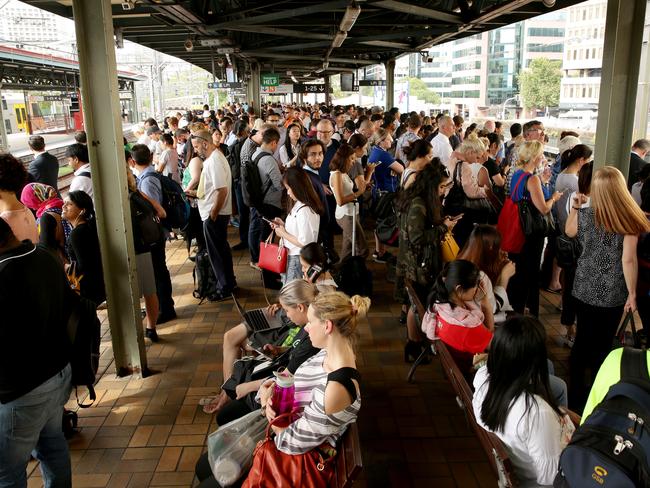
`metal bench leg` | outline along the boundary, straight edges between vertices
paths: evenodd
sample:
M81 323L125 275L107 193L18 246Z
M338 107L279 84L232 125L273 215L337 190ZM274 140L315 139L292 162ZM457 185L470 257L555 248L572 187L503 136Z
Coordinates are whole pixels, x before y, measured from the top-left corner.
M411 383L413 379L413 377L418 366L426 359L429 354L430 349L428 347L423 349L422 351L411 367L407 376L407 382Z

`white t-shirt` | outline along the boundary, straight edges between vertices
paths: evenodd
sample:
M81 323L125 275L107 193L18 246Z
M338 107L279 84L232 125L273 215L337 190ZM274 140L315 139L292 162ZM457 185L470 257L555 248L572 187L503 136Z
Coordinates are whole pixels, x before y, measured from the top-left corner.
M218 215L231 215L232 211L231 188L231 171L227 160L220 150L215 149L209 157L203 162L203 166L200 185L203 184L203 197L197 200L200 216L203 221L207 220L210 216L210 212L217 197L217 189L226 187L227 191L224 203Z
M531 402L530 408L526 410L526 398L521 394L511 405L505 424L504 431L494 432L505 445L515 468L520 487L525 488L537 487L541 485L551 485L557 473L560 454L571 438L575 428L567 415L561 417L540 397L535 395L536 404ZM473 383L475 390L472 403L475 416L478 424L487 430L481 419L481 409L488 387L488 376L487 367L483 366L477 371Z
M440 159L441 163L445 165L450 172L450 174L453 174L453 168L449 168L449 161L451 157L453 150L448 137L441 133L439 133L432 139L431 143L433 150L433 157L437 157Z
M342 192L344 196L353 193L353 183L348 174L342 174L338 171L331 171L330 174L329 184L332 189L333 187L333 177L335 173L341 174L342 183ZM352 216L356 209L356 205L352 202L340 206L337 204L335 212L335 218L340 219L346 216Z
M149 136L145 133L138 138L137 143L138 144L143 144L149 146L149 145L151 142L151 140Z
M309 207L302 203L297 201L286 218L285 223L285 228L287 232L295 237L304 245L317 241L319 230L320 216ZM285 239L283 242L288 251L288 255L299 255L301 248L297 246Z
M173 149L165 149L160 156L159 163L164 165L162 174L165 176L169 176L175 181L180 184L181 182L178 165L178 156Z
M92 198L94 199L92 182L91 177L84 175L91 172L90 163L86 163L88 164L83 165L78 169L74 172L74 176L72 180L69 188L69 192L76 191L83 191L88 194Z

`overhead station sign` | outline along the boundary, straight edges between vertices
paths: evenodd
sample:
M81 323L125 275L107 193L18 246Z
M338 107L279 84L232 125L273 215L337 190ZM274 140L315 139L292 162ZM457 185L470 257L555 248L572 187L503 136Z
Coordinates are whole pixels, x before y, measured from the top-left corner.
M235 89L244 87L242 82L211 82L209 83L208 84L208 89Z
M326 84L280 84L276 86L261 86L261 94L274 95L279 95L295 93L297 94L314 93L318 94L326 92Z
M293 84L293 93L326 93L326 84Z
M359 86L369 86L373 87L378 86L386 86L386 80L359 80Z

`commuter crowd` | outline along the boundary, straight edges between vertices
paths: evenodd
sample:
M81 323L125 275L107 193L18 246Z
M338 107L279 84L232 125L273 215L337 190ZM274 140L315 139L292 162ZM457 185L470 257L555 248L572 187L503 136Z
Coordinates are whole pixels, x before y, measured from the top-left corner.
M216 302L233 300L243 320L223 336L223 384L220 394L200 400L204 413L216 415L218 426L242 426L249 434L262 420L270 435L253 453L254 442L236 467L221 461L235 449L232 442L211 443L195 468L201 486L274 486L269 465L276 464L291 472L302 465L323 465L303 486L327 486L341 439L360 413L362 400L361 377L356 368L356 328L371 306L372 274L365 265L369 259L386 267L407 333L404 361L429 363L432 344L442 341L474 391L473 410L481 426L499 437L510 453L521 486L552 485L555 478L567 475L559 457L586 435L582 426L622 376L620 351L610 352L621 321L638 312L644 329L633 336L636 347L650 334L650 164L646 163L650 141L641 138L632 146L628 179L614 166L593 167L592 151L573 131L559 134L557 157L549 157L544 124L538 120L508 126L490 119L467 124L462 117L349 106L265 104L259 114L248 104L229 104L224 107L145 120L134 144L124 142L128 189L145 337L157 343L156 325L177 319L165 250L168 240L185 238L197 279L196 298ZM60 422L71 385L66 326L74 295L98 307L106 300L88 150L82 133L65 154L74 176L65 196L58 190L58 161L46 151L42 136L32 136L29 142L35 158L28 168L9 154L0 154L0 304L7 318L0 330L0 486L26 486L25 469L31 453L40 461L44 479L53 486L71 486L70 461ZM561 319L570 353L568 384L555 375L540 314L540 290L561 295ZM241 306L232 253L245 253L264 290L278 290L276 302L261 310L244 311ZM418 318L407 285L427 310ZM238 242L228 242L229 227L235 227ZM16 362L33 365L15 375Z

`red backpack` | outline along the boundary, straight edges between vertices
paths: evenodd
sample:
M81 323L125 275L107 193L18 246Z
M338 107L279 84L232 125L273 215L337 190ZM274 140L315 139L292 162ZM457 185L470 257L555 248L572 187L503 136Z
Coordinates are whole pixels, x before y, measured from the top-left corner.
M519 186L523 180L527 180L525 172L522 172L514 188L510 193L505 202L498 219L497 228L501 235L501 248L507 252L512 253L520 253L525 242L525 236L521 224L519 213L518 204L512 200L512 195L516 193Z

